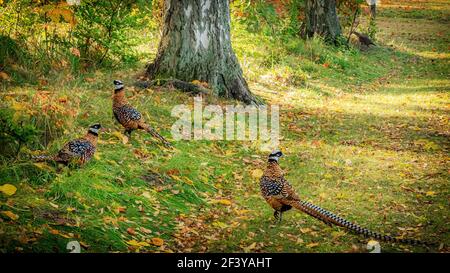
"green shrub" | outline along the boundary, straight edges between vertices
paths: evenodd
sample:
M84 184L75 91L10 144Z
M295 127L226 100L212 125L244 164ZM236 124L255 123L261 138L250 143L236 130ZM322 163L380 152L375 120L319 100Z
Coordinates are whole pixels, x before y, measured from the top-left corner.
M125 62L126 63L137 61L136 52L132 49L142 41L137 40L137 32L148 26L151 18L151 1L139 0L91 0L81 1L79 5L69 6L66 1L48 0L50 1L13 0L0 4L0 41L1 45L0 54L0 65L7 71L14 75L12 65L20 66L24 70L34 71L34 80L56 69L70 69L74 74L91 67L110 66ZM20 54L27 51L26 55Z
M22 146L35 140L38 135L38 131L35 126L29 123L24 123L23 120L18 119L15 110L7 107L0 107L0 151L3 157L7 158L17 156Z

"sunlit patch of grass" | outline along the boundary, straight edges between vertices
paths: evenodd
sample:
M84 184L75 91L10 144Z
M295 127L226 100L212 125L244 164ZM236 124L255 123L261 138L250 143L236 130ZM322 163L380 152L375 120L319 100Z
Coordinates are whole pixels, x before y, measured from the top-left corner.
M247 31L243 25L233 22L233 45L252 91L271 104L280 104L282 137L280 146L287 156L280 161L287 177L301 197L373 230L389 234L449 243L448 232L448 121L449 107L448 56L444 24L431 20L414 20L379 16L378 46L364 53L352 48L334 48L317 39L306 41L292 37L273 38ZM130 239L150 244L138 251L170 251L343 252L350 251L365 252L365 240L336 228L330 228L303 213L287 212L281 225L274 225L272 221L273 212L259 195L258 180L250 174L254 169L264 169L267 155L256 143L229 141L174 141L175 150L165 150L143 132L135 132L126 144L116 135L123 130L113 119L111 107L112 79L121 79L129 86L148 60L144 60L139 64L113 71L97 70L74 77L59 72L48 76L45 89L63 96L79 105L77 114L65 128L62 136L51 141L45 149L52 154L68 140L83 135L90 123L101 122L106 131L101 133L97 156L83 168L63 168L55 166L36 166L24 157L12 167L5 161L0 167L2 180L17 186L18 192L10 197L0 196L0 210L11 210L20 216L16 222L2 217L0 243L0 251L64 252L68 241L77 240L83 242L83 252L137 251L129 243ZM161 134L170 138L170 128L175 119L169 115L176 104L192 104L192 98L181 92L164 89L141 90L130 87L127 94L130 101ZM57 211L75 221L75 225L56 225L37 215L36 210ZM19 97L35 93L39 87L32 86L1 87ZM427 251L419 247L382 244L382 251ZM153 40L141 46L143 56L154 56L157 43ZM234 104L230 100L207 97L206 102L219 105ZM165 239L162 248L151 244L151 238ZM162 181L152 181L156 172Z
M401 17L415 19L434 19L441 20L445 22L449 20L450 9L447 0L435 0L431 1L421 0L402 0L398 1L394 0L383 0L378 6L379 13L381 16L392 17Z

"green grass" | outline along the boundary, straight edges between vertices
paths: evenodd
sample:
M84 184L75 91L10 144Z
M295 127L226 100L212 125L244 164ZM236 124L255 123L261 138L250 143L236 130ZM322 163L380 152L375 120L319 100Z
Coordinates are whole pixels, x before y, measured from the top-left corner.
M439 20L401 18L404 12L398 9L389 14L380 13L377 47L366 52L326 46L318 38L307 42L291 37L280 37L281 41L248 31L238 23L233 25L233 44L252 91L270 103L281 105L282 148L286 155L280 162L288 179L301 197L378 232L444 243L443 251L448 251L449 237L448 107L450 83L449 78L448 27ZM99 70L74 77L63 73L54 73L45 79L49 82L43 86L21 82L17 85L2 84L2 96L12 96L22 103L32 103L32 95L46 90L56 98L67 97L66 108L75 110L75 115L61 118L65 125L63 132L51 139L48 147L32 146L54 152L67 140L82 135L90 123L101 122L106 131L101 134L96 158L82 168L68 168L34 165L27 159L28 152L25 148L15 161L3 161L0 169L1 183L14 184L18 190L13 196L0 195L0 211L11 211L20 217L14 221L0 214L0 252L66 252L67 241L80 240L86 252L146 251L319 252L364 252L367 240L336 228L330 228L304 214L293 211L285 214L283 224L274 225L271 210L259 195L258 178L251 175L253 170L264 169L267 153L251 142L209 141L176 141L174 151L164 149L143 132L135 132L129 142L124 144L118 133L122 129L112 120L111 99L111 79L120 78L129 84L156 50L154 41L142 51L143 63L113 71ZM129 100L144 113L147 120L165 136L169 137L171 124L176 120L169 115L174 105L185 103L192 104L192 98L180 92L165 89L145 90L133 89L128 91ZM420 247L382 243L382 252L410 251L419 252L428 250ZM233 101L208 97L206 103L226 105ZM148 243L140 247L133 246L132 240ZM153 242L154 237L165 241L161 247ZM42 216L42 212L53 215L53 219ZM403 28L389 29L395 24L400 24Z

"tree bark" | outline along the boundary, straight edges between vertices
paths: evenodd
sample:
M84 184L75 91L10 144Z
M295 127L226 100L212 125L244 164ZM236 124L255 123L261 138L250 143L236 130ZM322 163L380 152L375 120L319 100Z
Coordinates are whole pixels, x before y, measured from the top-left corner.
M371 18L375 19L376 15L376 6L378 1L376 0L366 0L366 1L370 8L370 14Z
M306 33L307 37L313 37L314 35L318 35L324 37L328 41L336 42L336 41L341 34L341 29L339 21L337 16L336 5L336 0L306 0L305 11L306 9Z
M246 81L243 77L241 68L231 46L230 33L230 13L228 0L165 0L164 21L163 31L156 58L146 69L147 75L150 79L162 79L173 78L187 82L197 80L208 83L216 95L236 99L248 104L259 102L250 91Z

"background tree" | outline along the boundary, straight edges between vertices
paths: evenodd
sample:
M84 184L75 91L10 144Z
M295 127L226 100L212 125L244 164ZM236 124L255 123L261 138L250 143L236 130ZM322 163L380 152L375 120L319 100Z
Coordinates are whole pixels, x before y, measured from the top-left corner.
M257 102L257 100L249 90L247 83L242 74L242 70L231 46L230 33L230 12L228 0L200 0L192 1L166 0L164 6L164 22L163 31L156 58L147 68L147 74L150 79L165 78L173 78L188 82L195 80L207 82L217 95L236 99L248 104Z
M370 13L371 19L376 17L376 6L378 1L376 0L366 0L366 1L370 8Z
M319 35L325 38L326 40L334 42L341 36L341 29L339 21L337 16L336 5L336 0L306 0L305 6L306 32L306 37L311 37L315 35Z

